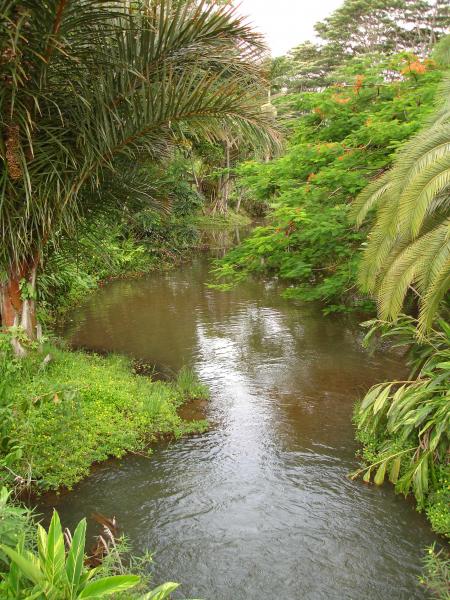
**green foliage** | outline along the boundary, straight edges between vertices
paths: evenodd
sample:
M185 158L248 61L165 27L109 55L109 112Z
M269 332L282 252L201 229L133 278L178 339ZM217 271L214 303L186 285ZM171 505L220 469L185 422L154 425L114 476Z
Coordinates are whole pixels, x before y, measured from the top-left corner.
M185 369L174 383L152 382L147 378L131 374L129 361L122 357L110 356L106 358L61 350L55 347L47 347L51 360L46 364L42 354L34 353L20 362L20 369L11 374L7 396L2 400L14 417L9 419L3 434L6 438L0 457L0 472L5 480L20 486L32 484L39 489L55 489L62 485L70 487L88 473L91 465L112 456L119 457L130 451L149 452L149 444L162 435L180 436L186 433L204 430L205 422L184 423L175 410L186 400L206 393L206 389Z
M373 386L362 400L355 413L359 439L365 444L365 457L371 465L356 472L353 477L364 473L364 480L368 482L372 478L377 485L382 484L386 476L395 485L396 491L406 495L413 490L419 508L426 508L431 521L436 530L450 536L450 502L449 485L450 471L447 459L450 446L450 392L447 384L450 379L450 327L445 321L440 321L440 328L433 331L420 345L415 343L416 322L411 317L405 317L391 325L384 322L370 321L366 325L370 328L365 340L370 342L377 333L381 333L381 339L394 339L396 347L409 347L408 362L412 369L413 379L383 383Z
M73 0L69 2L50 0L42 5L34 0L8 0L2 2L0 26L0 78L4 84L0 88L0 226L2 233L0 268L10 281L24 278L34 288L36 266L42 267L43 250L54 238L63 235L75 236L80 217L85 217L92 208L108 207L135 194L150 197L149 190L139 182L143 164L149 160L162 161L189 138L217 142L229 135L260 147L272 147L279 138L271 122L260 110L260 99L266 88L260 61L265 48L262 38L228 5L187 0L181 4L166 0L158 0L149 4L138 2L131 7L118 0ZM192 194L180 181L177 196L180 213L186 213L192 202ZM25 313L16 315L27 323L30 337L35 337L26 312L31 305L27 302ZM10 291L1 281L2 296Z
M450 600L449 586L450 576L450 559L449 552L444 548L437 550L435 545L428 548L424 561L425 573L421 576L420 581L432 594L434 598L438 598L442 600Z
M100 209L92 207L79 222L76 237L64 235L55 236L45 249L44 256L45 269L38 276L39 321L49 325L53 318L77 302L104 280L124 276L136 276L151 270L172 266L188 254L199 242L199 233L195 218L203 202L186 177L187 162L176 155L167 159L163 167L151 163L141 170L145 185L151 180L152 202L136 196L123 200L121 205Z
M209 388L199 380L195 372L188 368L183 367L179 372L174 383L175 388L183 399L195 400L196 399L209 399Z
M0 543L11 547L22 546L30 546L31 535L32 531L31 522L32 514L30 510L21 506L13 504L10 499L11 493L4 486L0 490ZM0 551L0 574L8 563L7 555Z
M274 93L284 90L295 92L320 89L342 81L342 68L353 62L355 58L361 58L374 66L384 58L400 52L409 52L422 58L430 53L433 46L439 38L447 33L450 25L450 12L446 0L345 0L339 8L323 21L315 25L318 42L314 43L306 41L290 50L287 55L273 58L269 66L269 77Z
M261 273L279 276L290 284L285 295L293 298L324 301L327 311L347 310L349 306L367 308L367 301L358 294L356 280L359 258L358 249L365 236L352 228L349 214L351 200L366 186L370 176L385 169L391 162L397 148L414 133L433 108L434 93L442 74L430 64L416 78L406 71L409 55L399 55L371 68L366 61L357 59L345 67L345 78L353 81L352 87L336 87L313 93L292 94L279 100L285 108L289 135L289 143L285 155L268 163L248 162L239 167L240 182L257 201L272 202L273 211L266 226L258 229L238 247L215 265L215 284L227 288L250 273ZM392 83L386 81L386 72L391 74Z
M111 570L111 566L105 566L89 569L85 567L86 519L81 520L73 534L63 533L58 513L54 511L48 531L38 524L36 533L37 543L37 553L24 548L23 540L13 545L12 539L5 537L0 530L0 550L8 560L7 568L0 572L0 591L3 599L17 600L28 598L35 598L51 600L71 600L89 598L122 597L123 592L136 587L140 581L140 576L128 573L105 575L105 571ZM177 588L177 584L167 583L139 597L139 600L153 599L164 600ZM15 506L9 506L10 512L19 511ZM138 600L137 595L126 596ZM29 519L28 527L32 525ZM120 570L124 571L122 564Z
M376 297L381 319L396 319L412 289L417 297L420 310L419 333L422 334L431 327L450 286L450 241L449 237L450 215L449 191L450 187L450 120L449 99L450 77L448 73L443 81L439 111L430 118L431 123L408 143L397 156L393 168L370 184L361 194L355 203L353 214L359 226L370 210L376 209L376 217L361 264L359 282L362 289Z
M431 49L430 47L442 33L447 31L450 24L450 16L447 3L443 0L435 2L420 0L345 0L342 5L321 23L317 24L315 28L317 32L339 56L368 53L376 51L386 53L404 50L424 54Z

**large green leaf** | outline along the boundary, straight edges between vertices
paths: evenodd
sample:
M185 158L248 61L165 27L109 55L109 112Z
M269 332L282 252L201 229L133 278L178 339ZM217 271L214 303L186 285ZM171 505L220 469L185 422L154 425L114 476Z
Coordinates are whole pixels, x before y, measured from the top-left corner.
M82 519L79 523L74 533L70 549L67 555L66 566L66 572L68 581L68 585L71 597L74 597L79 587L81 576L83 572L84 555L85 547L86 525L86 519Z
M16 551L4 545L0 545L0 549L18 566L24 576L35 584L38 585L44 581L44 577L42 572L37 564L25 556L24 554L16 552Z
M141 577L133 575L118 575L101 579L88 584L77 597L80 599L90 598L89 599L99 598L116 593L122 592L135 586L139 583Z
M386 460L382 462L380 466L379 466L374 478L374 483L377 485L382 485L384 481L385 477L386 469L388 460Z
M65 566L65 553L64 538L58 512L54 510L47 536L47 549L44 568L47 579L50 585L52 585L66 577Z

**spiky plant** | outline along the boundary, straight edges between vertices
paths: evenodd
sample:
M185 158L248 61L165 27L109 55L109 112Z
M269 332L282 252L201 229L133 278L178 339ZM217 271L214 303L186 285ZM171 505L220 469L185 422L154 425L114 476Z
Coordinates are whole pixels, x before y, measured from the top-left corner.
M417 295L420 308L418 329L421 334L430 329L439 307L450 286L450 75L446 74L442 84L439 108L425 129L408 142L399 154L392 169L370 184L358 197L352 210L358 227L362 224L370 210L376 209L375 223L370 231L360 270L359 282L362 289L376 296L380 319L395 319L401 311L407 295L410 290ZM441 61L449 66L450 35L442 40L440 50Z
M42 255L42 249L55 232L73 228L83 204L83 198L95 196L98 203L107 202L108 194L101 195L103 185L110 186L121 170L139 162L145 156L157 160L184 137L223 141L228 135L248 137L263 145L272 143L276 137L272 126L260 111L260 100L264 83L260 64L264 46L261 39L237 14L230 4L200 0L141 0L137 2L129 0L0 0L0 231L2 238L0 249L0 302L3 326L21 325L32 338L35 330L34 293L36 274Z

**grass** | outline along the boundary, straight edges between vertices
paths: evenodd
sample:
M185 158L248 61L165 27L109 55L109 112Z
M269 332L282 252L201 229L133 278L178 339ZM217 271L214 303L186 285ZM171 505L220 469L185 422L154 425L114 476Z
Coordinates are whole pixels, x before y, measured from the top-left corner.
M42 353L32 352L29 357L12 369L13 360L8 362L7 384L0 405L5 413L0 450L0 477L7 484L30 484L37 490L57 489L62 486L71 487L89 473L91 465L111 457L120 457L128 452L151 453L150 445L163 436L179 437L185 434L206 430L205 421L185 422L177 415L177 409L187 400L207 395L207 391L191 371L183 369L175 383L155 382L132 373L130 361L120 356L102 357L64 350L51 345ZM52 357L48 364L42 360L47 353Z

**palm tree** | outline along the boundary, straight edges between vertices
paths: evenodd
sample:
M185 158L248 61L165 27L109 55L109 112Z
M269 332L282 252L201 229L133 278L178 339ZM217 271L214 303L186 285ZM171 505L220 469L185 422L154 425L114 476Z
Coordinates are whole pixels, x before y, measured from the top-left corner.
M370 231L360 270L359 282L362 289L375 295L381 320L394 319L399 315L410 289L417 295L419 304L419 333L423 333L430 328L442 301L450 288L450 75L446 75L443 81L440 97L441 105L424 130L410 140L397 157L392 169L370 184L358 197L352 209L356 222L359 227L371 209L376 208L375 222ZM438 55L444 64L449 65L450 35L441 41Z
M101 188L110 187L116 179L125 180L123 170L130 170L145 157L158 160L183 138L204 138L211 141L224 141L230 136L250 138L261 144L273 144L277 137L270 122L260 111L264 83L261 66L265 48L260 36L253 31L228 3L200 0L45 0L0 0L0 227L2 238L0 250L0 308L3 326L21 326L30 338L35 338L35 300L36 272L41 265L42 249L55 233L73 228L83 207L83 199L95 197L98 203L108 201Z

